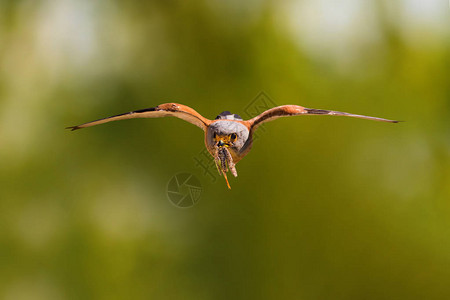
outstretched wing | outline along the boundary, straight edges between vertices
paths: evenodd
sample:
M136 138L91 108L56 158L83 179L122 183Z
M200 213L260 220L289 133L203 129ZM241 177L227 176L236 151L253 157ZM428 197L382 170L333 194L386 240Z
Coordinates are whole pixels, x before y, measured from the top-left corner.
M207 127L211 122L211 120L205 118L193 109L187 106L181 104L173 103L166 103L154 107L130 112L109 117L86 123L81 125L68 127L66 129L76 130L79 129L93 126L113 121L115 121L136 118L157 118L170 116L175 117L182 119L199 127L205 131Z
M249 120L250 126L253 131L260 125L266 122L274 120L283 117L302 115L328 115L343 116L359 118L371 120L387 122L393 123L397 123L400 121L391 120L375 117L354 114L343 112L328 110L306 108L301 106L293 105L283 105L265 111L259 115Z

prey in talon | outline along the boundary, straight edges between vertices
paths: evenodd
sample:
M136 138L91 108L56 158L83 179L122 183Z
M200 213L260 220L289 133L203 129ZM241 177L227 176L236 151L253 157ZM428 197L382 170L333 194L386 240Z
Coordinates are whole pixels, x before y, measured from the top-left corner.
M219 140L216 145L215 153L214 158L215 163L220 175L223 175L226 181L228 188L231 189L230 185L228 181L226 173L230 170L232 174L236 177L237 177L237 173L233 159L230 153L227 148L229 147L229 145L222 142L224 141L220 140Z
M137 118L157 118L170 116L178 118L197 126L203 130L205 137L205 145L214 160L220 175L224 176L227 186L231 189L227 176L228 170L237 178L237 172L235 166L241 159L247 155L251 148L253 143L253 135L257 128L262 124L282 117L306 115L327 115L352 117L370 120L394 123L398 123L399 121L342 112L330 110L306 108L298 105L285 105L276 107L269 109L249 120L243 120L238 114L233 114L228 111L223 112L217 116L214 120L207 119L190 107L176 103L166 103L150 108L137 110L105 118L75 126L67 127L67 129L76 130L101 124L113 121Z

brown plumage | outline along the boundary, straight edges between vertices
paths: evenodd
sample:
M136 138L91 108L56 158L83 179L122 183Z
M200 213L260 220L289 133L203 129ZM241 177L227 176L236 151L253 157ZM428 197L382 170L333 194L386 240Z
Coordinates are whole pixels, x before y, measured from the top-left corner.
M394 123L398 123L399 121L329 110L315 109L311 109L296 105L285 105L276 107L265 111L259 115L249 120L244 121L237 115L226 112L221 113L215 120L211 120L204 117L190 107L181 104L173 103L166 103L150 108L133 111L86 123L76 126L67 127L67 129L76 130L101 124L113 121L137 118L156 118L169 116L179 118L197 126L203 130L205 135L205 144L208 150L213 157L220 174L225 177L228 188L231 188L228 181L226 174L229 170L236 178L237 172L235 168L235 164L248 154L252 146L253 140L253 133L262 124L283 117L302 115L328 115L352 117L385 122Z

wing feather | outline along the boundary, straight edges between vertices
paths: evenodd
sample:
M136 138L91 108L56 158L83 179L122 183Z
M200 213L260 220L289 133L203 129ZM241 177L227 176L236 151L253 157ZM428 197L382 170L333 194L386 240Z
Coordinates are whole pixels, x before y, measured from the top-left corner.
M157 118L170 116L179 118L197 126L206 131L207 126L211 123L211 120L205 118L193 109L187 106L181 104L173 103L165 103L155 107L133 111L109 117L101 119L86 123L76 126L67 127L66 129L76 130L101 124L114 121L137 118Z
M343 112L329 110L317 109L306 108L301 106L295 105L283 105L265 111L259 115L248 121L253 131L260 125L267 122L283 117L302 115L328 115L343 116L359 118L378 121L394 123L398 123L399 121L375 117L354 114Z

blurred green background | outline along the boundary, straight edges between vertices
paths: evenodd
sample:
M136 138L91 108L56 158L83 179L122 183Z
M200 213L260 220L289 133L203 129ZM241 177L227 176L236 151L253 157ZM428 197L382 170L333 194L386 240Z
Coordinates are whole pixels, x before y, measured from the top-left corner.
M0 299L450 299L450 21L448 1L266 0L236 1L207 0L179 1L2 0L0 10ZM239 177L229 179L233 190L228 190L222 177L212 180L194 161L204 147L201 129L174 118L120 121L71 133L63 127L172 101L189 105L210 119L226 109L247 117L244 111L263 90L275 104L296 104L308 107L338 110L407 121L396 125L356 119L323 116L280 119L265 126L249 155L237 165ZM189 209L178 209L167 200L166 189L168 181L179 172L195 173L204 188L199 204Z

